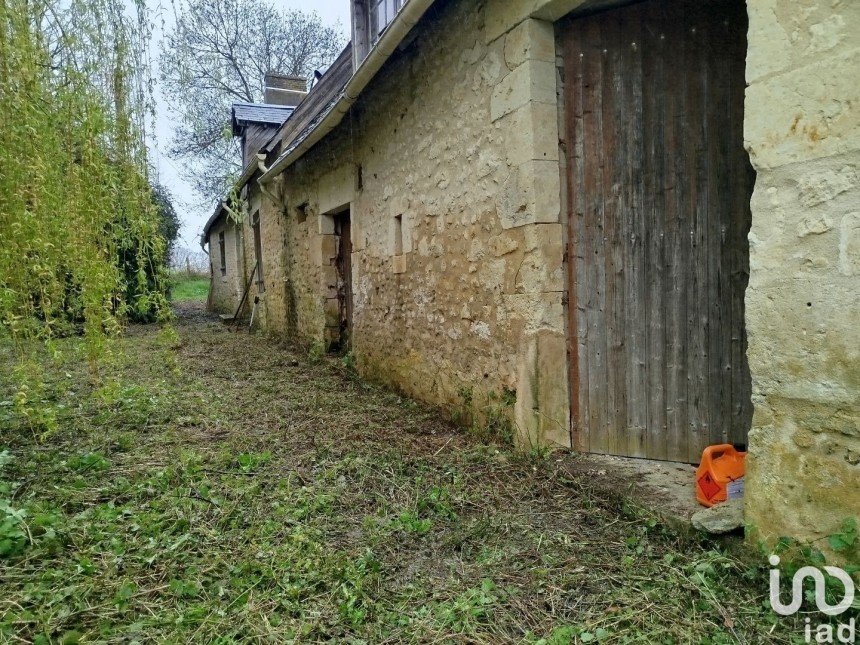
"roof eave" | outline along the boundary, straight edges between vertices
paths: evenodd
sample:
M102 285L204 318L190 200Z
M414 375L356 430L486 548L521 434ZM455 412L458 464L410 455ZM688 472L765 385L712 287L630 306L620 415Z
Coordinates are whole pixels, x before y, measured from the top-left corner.
M257 172L262 172L265 168L265 155L258 153L248 164L234 184L230 193L237 193L243 189L251 180ZM212 215L204 226L200 244L204 245L212 226L219 220L222 211L226 211L226 200L220 200Z
M267 183L300 158L338 125L376 74L393 54L400 44L432 5L435 0L409 0L385 30L347 84L334 106L320 123L303 139L284 152L260 178L260 183Z
M209 233L213 225L219 220L224 209L224 202L219 200L212 214L204 225L200 240L201 245L204 249L208 239Z
M234 185L234 191L238 192L253 178L254 174L260 170L262 164L265 159L265 156L258 153L251 159Z

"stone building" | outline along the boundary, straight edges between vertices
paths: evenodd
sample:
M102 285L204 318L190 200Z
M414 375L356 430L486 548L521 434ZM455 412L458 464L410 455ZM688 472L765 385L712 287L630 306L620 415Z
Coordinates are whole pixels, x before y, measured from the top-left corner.
M246 138L239 201L220 204L203 233L213 259L213 307L232 311L251 284L243 311L263 330L351 353L361 374L434 404L508 416L521 444L550 444L594 452L693 463L709 443L748 444L746 511L749 526L761 537L822 538L860 511L860 327L856 323L860 301L860 115L856 73L860 56L860 4L840 0L647 0L635 3L589 0L352 0L353 41L282 123L234 121L234 132Z
M251 249L253 253L250 268L246 264L246 256L243 246L242 216L236 212L231 218L231 209L227 202L219 202L204 228L203 246L208 245L211 264L211 276L208 306L227 317L236 311L250 281L261 286L260 273L254 269L260 242L259 227L250 230L258 235ZM306 95L306 80L269 71L265 78L264 104L235 103L232 108L231 121L232 135L238 139L242 157L241 162L244 171L237 188L242 191L246 209L249 205L250 173L256 172L258 161L257 155L277 130L288 118ZM251 269L254 275L247 275Z

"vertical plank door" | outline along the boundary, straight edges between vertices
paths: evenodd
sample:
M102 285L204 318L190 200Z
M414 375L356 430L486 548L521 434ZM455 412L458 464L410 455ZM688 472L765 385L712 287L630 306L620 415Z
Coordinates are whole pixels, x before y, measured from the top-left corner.
M742 144L747 18L743 0L650 0L565 21L558 27L563 46L568 164L570 329L574 444L584 451L696 463L704 447L713 443L745 443L752 413L743 302L749 274L748 235L754 174Z

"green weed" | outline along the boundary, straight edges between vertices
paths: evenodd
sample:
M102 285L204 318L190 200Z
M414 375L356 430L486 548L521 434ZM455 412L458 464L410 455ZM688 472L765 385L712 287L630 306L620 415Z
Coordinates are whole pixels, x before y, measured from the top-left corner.
M325 345L321 342L318 341L311 344L308 349L307 354L308 359L313 363L318 364L325 358L326 354Z
M397 519L392 522L392 527L401 530L418 535L425 535L432 529L432 520L419 518L414 512L406 511L401 514Z
M26 430L21 417L0 413L0 598L15 600L0 606L0 641L61 642L458 642L785 642L798 626L778 619L767 609L767 559L745 562L720 544L687 538L622 499L592 492L586 480L562 480L535 455L523 457L500 442L514 394L463 396L489 421L487 433L459 431L432 409L356 379L325 360L304 358L305 350L180 320L175 328L178 339L154 326L132 330L94 384L86 365L75 360L74 338L62 342L63 366L45 386L66 431L45 442ZM846 526L839 539L851 543L851 526Z
M174 302L183 302L204 301L207 299L210 286L210 282L208 277L189 275L182 273L174 275L171 280L170 298Z
M506 446L512 446L514 437L514 427L512 422L513 408L516 401L516 392L509 390L505 390L500 394L492 391L487 394L481 403L476 402L475 394L473 388L464 386L458 389L459 405L452 411L452 418L457 424L467 428L474 437L481 442L489 444L494 443Z

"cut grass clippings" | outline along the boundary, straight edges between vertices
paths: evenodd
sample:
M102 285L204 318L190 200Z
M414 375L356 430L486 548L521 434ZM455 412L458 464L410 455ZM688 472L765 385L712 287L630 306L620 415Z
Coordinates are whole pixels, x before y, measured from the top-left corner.
M130 329L97 385L66 342L68 359L56 370L47 395L60 411L60 432L41 441L0 406L0 499L7 500L0 523L0 640L51 642L408 642L547 643L596 642L687 643L788 642L799 625L776 617L766 605L766 569L744 562L714 543L682 535L643 511L593 492L588 481L566 478L548 460L481 443L443 420L436 412L386 390L359 381L336 360L311 360L298 350L261 337L229 332L195 305L181 307L177 328L139 327Z

